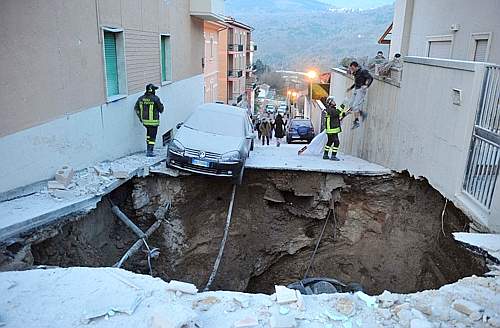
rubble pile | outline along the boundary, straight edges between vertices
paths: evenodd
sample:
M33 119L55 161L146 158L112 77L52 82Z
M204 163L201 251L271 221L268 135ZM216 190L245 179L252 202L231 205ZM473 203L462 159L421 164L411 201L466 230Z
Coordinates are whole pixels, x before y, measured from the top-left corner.
M0 320L9 327L48 326L80 327L88 325L94 327L142 327L157 328L220 327L243 328L260 327L281 328L304 327L342 327L346 328L363 327L406 327L415 328L438 327L500 327L500 277L469 277L436 290L430 290L413 294L394 294L386 291L379 296L370 296L362 292L314 295L302 295L297 291L281 286L275 286L275 293L271 295L219 291L199 293L194 285L176 281L165 282L160 279L132 273L121 269L101 268L69 268L65 269L36 270L0 273L0 290L4 291L0 302ZM38 297L18 297L24 293L29 293Z

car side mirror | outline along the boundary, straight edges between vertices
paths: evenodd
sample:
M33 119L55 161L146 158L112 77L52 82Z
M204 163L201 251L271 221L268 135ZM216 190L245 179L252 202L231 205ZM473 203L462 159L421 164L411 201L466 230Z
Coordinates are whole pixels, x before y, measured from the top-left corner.
M183 124L183 122L181 122L176 125L176 129L180 129L180 128Z

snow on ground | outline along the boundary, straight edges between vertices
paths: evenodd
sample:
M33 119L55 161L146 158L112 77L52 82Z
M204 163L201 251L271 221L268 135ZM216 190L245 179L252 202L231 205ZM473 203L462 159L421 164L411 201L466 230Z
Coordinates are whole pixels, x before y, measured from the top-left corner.
M286 302L277 304L284 299L279 295L248 294L222 291L191 294L181 292L172 282L168 284L160 279L112 268L59 268L0 273L0 323L12 328L39 327L134 327L167 328L212 327L216 328L233 327L348 327L500 327L500 277L469 277L440 289L405 295L392 294L388 292L372 297L362 293L303 296L297 295Z
M262 146L257 139L254 150L250 155L245 165L247 168L266 169L293 170L311 171L333 173L368 175L377 175L390 174L391 170L381 166L356 157L342 154L337 155L342 160L338 162L322 159L322 155L314 155L306 154L298 155L298 150L307 145L305 144L289 144L283 143L280 147L276 147L274 138L269 146Z
M165 159L166 155L165 149L158 149L155 157L147 157L142 153L127 156L112 162L102 162L88 168L75 173L71 183L66 189L58 190L50 190L46 187L34 194L0 203L0 241L20 232L45 224L56 218L66 215L79 210L94 208L103 196L119 186L135 175L142 174L145 167L149 167ZM119 179L112 175L113 171L128 177ZM101 173L107 172L101 175L97 173L96 167Z

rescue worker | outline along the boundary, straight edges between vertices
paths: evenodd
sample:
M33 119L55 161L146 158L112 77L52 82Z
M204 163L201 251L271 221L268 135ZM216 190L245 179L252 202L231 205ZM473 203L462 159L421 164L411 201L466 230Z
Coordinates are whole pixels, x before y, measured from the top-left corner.
M139 97L135 105L135 112L146 129L146 142L147 146L146 157L154 157L153 152L158 128L160 121L160 113L163 113L164 107L160 100L160 98L155 95L155 91L159 88L153 84L147 84L145 94Z
M346 113L345 106L342 104L340 109L337 108L333 97L329 96L324 102L326 108L325 111L325 128L328 139L324 149L323 159L329 159L329 152L332 151L332 155L330 159L334 161L339 161L339 158L336 156L340 145L338 134L341 132L341 119L345 117Z

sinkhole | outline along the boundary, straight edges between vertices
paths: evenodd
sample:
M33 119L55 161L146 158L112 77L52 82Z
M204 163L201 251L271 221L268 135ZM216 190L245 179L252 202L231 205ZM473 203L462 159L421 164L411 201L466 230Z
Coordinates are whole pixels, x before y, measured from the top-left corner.
M474 254L454 241L451 233L468 229L469 219L449 202L442 220L445 199L424 180L417 180L404 173L379 176L362 176L290 171L247 170L242 185L237 188L229 234L220 266L211 289L273 294L275 285L287 285L303 278L323 227L324 233L307 276L332 278L347 283L360 283L368 294L377 294L385 290L400 293L407 293L437 288L466 276L483 274L487 271L484 257ZM163 220L160 226L148 239L148 244L161 252L151 263L153 275L168 281L172 279L192 282L202 289L210 276L222 239L232 188L227 180L195 175L174 177L154 174L144 178L135 178L114 191L100 202L97 208L87 213L75 213L52 225L23 236L15 242L1 247L0 270L26 269L39 265L66 267L73 266L113 266L137 239L136 235L111 212L111 200L144 232L157 220ZM123 268L139 273L150 274L147 258L143 248L125 262ZM170 202L170 210L166 213L165 208Z

